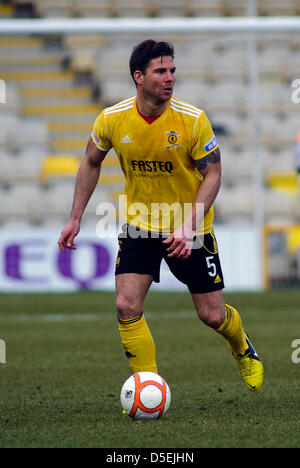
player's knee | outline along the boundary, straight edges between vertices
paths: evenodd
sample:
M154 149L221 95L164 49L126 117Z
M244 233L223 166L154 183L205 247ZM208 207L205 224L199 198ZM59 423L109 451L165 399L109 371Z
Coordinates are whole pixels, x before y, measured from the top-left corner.
M117 297L116 301L116 305L118 316L119 318L124 320L128 319L133 318L140 315L142 312L142 305L133 298L128 297L121 294L120 293Z
M202 321L208 326L214 329L217 329L223 324L224 320L224 316L223 311L218 309L219 308L212 308L208 306L207 306L200 312L199 316Z

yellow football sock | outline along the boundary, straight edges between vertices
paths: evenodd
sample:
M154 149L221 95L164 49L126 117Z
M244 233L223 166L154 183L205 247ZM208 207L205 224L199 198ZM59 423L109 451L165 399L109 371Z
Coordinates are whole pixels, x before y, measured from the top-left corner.
M243 355L248 348L248 344L247 344L241 318L237 310L230 306L225 304L225 319L223 323L220 328L216 330L217 332L227 340L229 347L234 354L239 354Z
M125 350L125 354L129 359L131 368L134 373L142 371L149 371L157 373L156 356L156 348L150 331L143 313L142 314L134 318L127 320L120 320L119 318L118 324L123 346Z

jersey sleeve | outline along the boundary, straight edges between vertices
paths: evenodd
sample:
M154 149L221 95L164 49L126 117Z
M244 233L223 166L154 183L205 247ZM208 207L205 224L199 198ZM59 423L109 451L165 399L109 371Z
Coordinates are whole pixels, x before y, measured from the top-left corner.
M206 112L202 112L197 121L194 130L192 140L192 146L191 157L195 160L201 159L216 149L219 145L209 120L205 113Z
M106 123L105 110L103 110L96 119L93 126L92 135L91 135L94 143L100 151L109 151L112 147L112 146L108 133L108 131Z

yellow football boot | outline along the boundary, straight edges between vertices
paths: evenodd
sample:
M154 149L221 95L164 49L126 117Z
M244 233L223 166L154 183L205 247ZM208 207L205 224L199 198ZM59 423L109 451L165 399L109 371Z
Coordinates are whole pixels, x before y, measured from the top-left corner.
M257 391L262 387L263 383L263 366L259 358L257 353L251 343L248 337L246 335L246 340L249 347L243 355L233 355L237 362L243 379L246 386L250 391Z

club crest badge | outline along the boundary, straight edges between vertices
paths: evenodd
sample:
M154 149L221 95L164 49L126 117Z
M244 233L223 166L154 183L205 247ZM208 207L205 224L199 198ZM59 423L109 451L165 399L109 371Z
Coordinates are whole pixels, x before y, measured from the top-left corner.
M169 149L180 146L178 142L178 137L181 135L177 132L173 131L169 132L166 132L166 134L168 137L168 146L167 144L166 148Z

